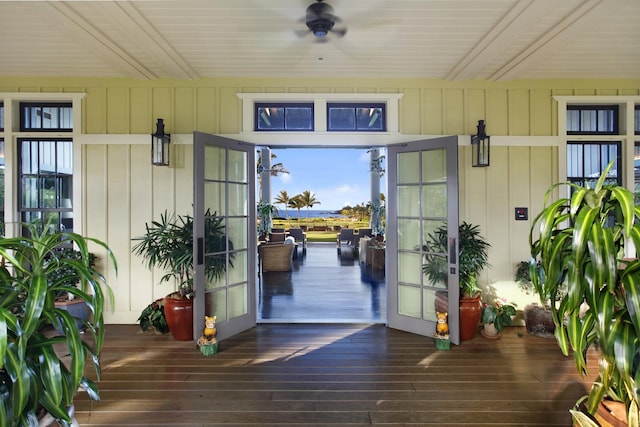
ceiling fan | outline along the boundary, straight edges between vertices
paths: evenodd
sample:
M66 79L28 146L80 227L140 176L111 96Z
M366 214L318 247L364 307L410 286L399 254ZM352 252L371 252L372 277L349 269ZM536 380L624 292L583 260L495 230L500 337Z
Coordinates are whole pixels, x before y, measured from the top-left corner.
M297 32L301 36L311 33L316 37L316 41L321 42L326 41L329 33L338 37L341 37L345 35L347 31L346 27L338 28L335 27L336 22L341 22L341 19L335 15L333 7L322 0L316 0L316 2L311 4L306 10L306 16L304 21L308 29Z

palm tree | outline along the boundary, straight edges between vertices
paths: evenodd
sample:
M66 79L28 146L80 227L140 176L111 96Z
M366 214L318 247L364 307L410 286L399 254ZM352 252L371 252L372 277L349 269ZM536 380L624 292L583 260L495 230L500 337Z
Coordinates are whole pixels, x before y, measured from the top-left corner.
M279 175L284 173L288 174L289 172L285 167L284 169L283 163L279 162L280 163L272 163L272 164L269 170L269 175L275 177ZM262 152L258 151L256 166L256 172L258 176L259 189L260 193L258 194L262 194L262 173L259 172L262 170L262 160L261 153ZM273 153L271 153L270 159L272 160L278 157Z
M309 208L310 208L317 204L321 204L322 203L315 198L315 194L312 194L309 190L305 190L300 196L303 204L303 206L307 208L307 226L309 222Z
M297 209L298 211L298 223L300 223L300 211L305 205L300 194L298 194L290 199L288 203L288 206L293 209Z
M288 212L287 208L291 199L286 190L281 190L274 200L275 203L284 205L286 216L287 221L289 224L290 228L290 224Z

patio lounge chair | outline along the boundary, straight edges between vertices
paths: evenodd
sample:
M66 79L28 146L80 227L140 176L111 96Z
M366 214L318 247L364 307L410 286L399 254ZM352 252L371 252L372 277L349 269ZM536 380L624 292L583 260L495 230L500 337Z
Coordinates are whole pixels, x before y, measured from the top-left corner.
M353 252L355 249L355 245L356 235L353 229L343 228L337 235L337 250L339 255L342 256L342 251L343 249L348 252L345 255L353 257Z
M258 249L259 250L260 264L262 272L275 271L292 271L292 264L293 252L296 246L292 244L261 244Z
M303 248L302 249L303 253L306 253L306 235L301 228L291 228L289 231L289 235L293 237L298 245L298 246Z

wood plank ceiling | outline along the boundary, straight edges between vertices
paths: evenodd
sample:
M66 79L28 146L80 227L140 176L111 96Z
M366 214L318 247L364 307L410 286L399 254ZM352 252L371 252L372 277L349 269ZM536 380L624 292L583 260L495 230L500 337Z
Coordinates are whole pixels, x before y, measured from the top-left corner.
M210 77L368 77L505 80L555 78L640 78L640 0L328 0L342 21L335 25L349 29L344 38L329 36L326 42L320 44L311 33L301 36L306 8L314 0L203 0L143 1L32 1L24 2L0 1L0 76L82 76L192 79Z

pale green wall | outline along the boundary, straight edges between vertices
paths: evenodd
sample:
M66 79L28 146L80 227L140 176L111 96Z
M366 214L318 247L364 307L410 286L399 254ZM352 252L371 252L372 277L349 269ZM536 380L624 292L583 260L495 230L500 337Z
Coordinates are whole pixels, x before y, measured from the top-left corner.
M190 133L195 130L211 133L234 134L240 131L240 101L235 94L239 92L282 93L402 93L400 130L403 134L453 135L474 133L477 120L483 118L487 123L487 132L492 135L524 135L547 136L557 134L556 113L552 95L639 95L640 80L614 80L610 81L588 80L528 80L509 82L492 82L476 81L454 82L424 79L406 80L384 79L204 79L189 81L157 80L58 78L39 79L0 78L0 92L86 92L83 115L83 132L91 134L108 134L151 133L156 117L164 118L168 130L173 133Z
M34 79L0 78L0 92L82 92L87 94L83 101L82 123L83 133L83 233L105 240L115 252L120 264L119 275L108 277L116 295L115 311L107 314L108 321L114 323L134 323L142 308L153 299L164 296L168 291L167 285L156 285L161 275L148 272L137 258L130 255L131 238L143 234L145 221L157 218L164 209L181 213L190 212L192 193L192 151L190 145L176 141L171 168L150 167L148 134L153 132L156 118L164 117L168 133L189 134L194 131L232 135L240 133L242 112L238 93L403 93L400 103L400 132L409 135L469 135L475 133L478 119L486 119L488 133L493 136L534 136L544 142L524 146L506 143L492 147L490 168L470 168L470 148L462 147L460 151L460 218L479 225L492 245L490 260L492 268L484 272L482 282L490 283L512 279L516 262L527 258L530 221L514 221L515 206L529 206L530 218L540 209L544 191L558 180L558 149L544 137L557 135L557 109L553 95L640 95L640 80L584 81L449 82L437 80L351 79L204 79L195 81L61 78ZM96 142L92 135L105 137L107 141ZM112 143L108 135L115 135Z

